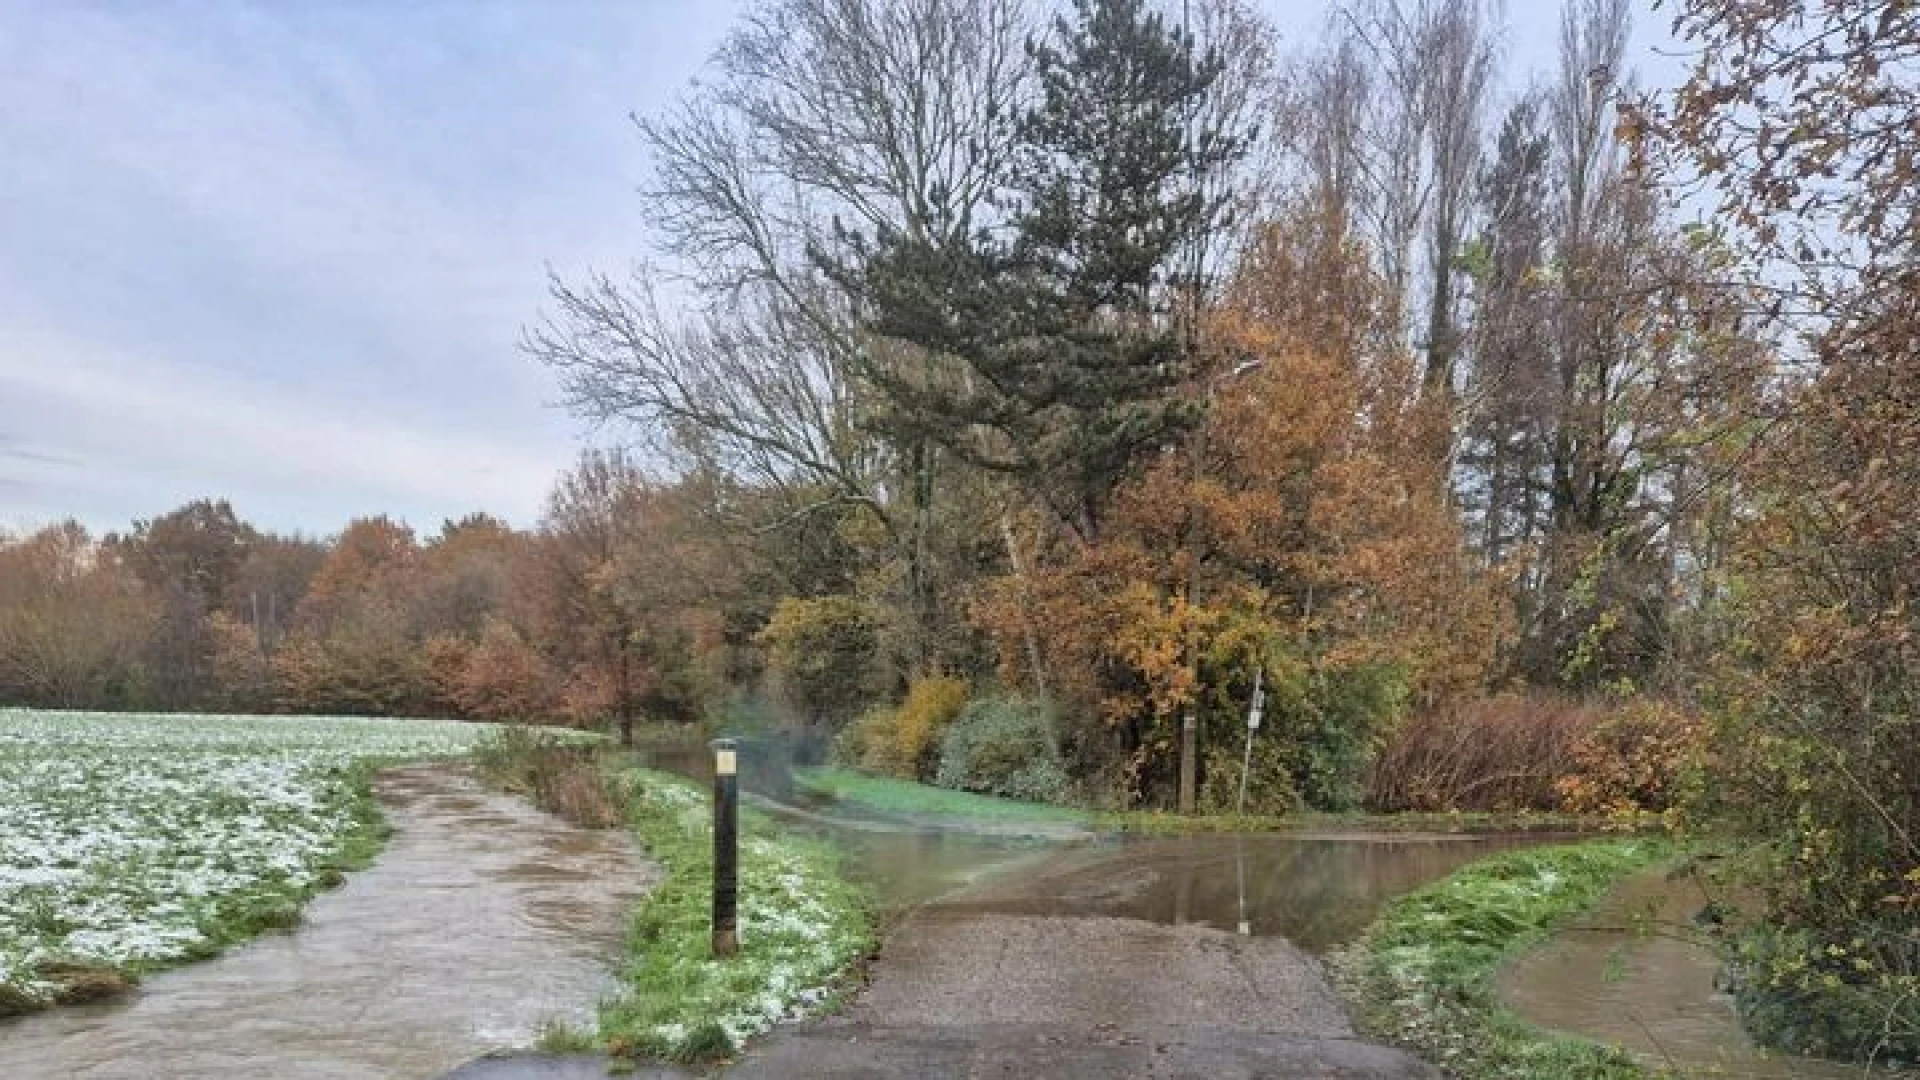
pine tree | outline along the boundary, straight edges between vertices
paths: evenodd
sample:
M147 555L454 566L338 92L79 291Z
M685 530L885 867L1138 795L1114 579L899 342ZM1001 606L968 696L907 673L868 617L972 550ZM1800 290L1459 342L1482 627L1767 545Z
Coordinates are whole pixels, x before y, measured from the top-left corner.
M946 237L878 236L852 275L866 304L867 327L883 342L869 351L866 374L886 399L883 421L900 433L930 436L980 465L1013 475L1085 539L1095 538L1109 494L1139 460L1195 421L1198 404L1177 390L1193 376L1193 322L1200 252L1225 219L1225 203L1209 182L1245 152L1246 135L1197 129L1196 118L1222 67L1216 54L1198 55L1191 37L1137 0L1076 0L1073 15L1057 18L1047 39L1028 42L1038 90L1017 118L1018 150L1005 190L1008 218L999 229Z

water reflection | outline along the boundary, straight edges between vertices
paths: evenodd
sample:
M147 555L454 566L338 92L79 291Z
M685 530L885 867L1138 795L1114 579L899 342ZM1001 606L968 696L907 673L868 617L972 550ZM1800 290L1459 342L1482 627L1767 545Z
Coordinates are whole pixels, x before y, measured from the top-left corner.
M853 872L871 885L891 913L937 900L943 908L1015 914L1112 916L1175 924L1197 923L1247 935L1278 935L1316 951L1349 940L1370 922L1386 900L1443 876L1467 862L1505 849L1561 839L1546 835L1500 836L1376 833L1145 836L1074 834L1020 837L937 831L832 803L800 805L761 805L796 825L830 836L848 851ZM698 778L711 776L711 755L703 745L688 741L641 748L642 758L655 767ZM761 791L778 788L779 747L765 747Z
M1278 935L1317 952L1350 940L1373 919L1385 901L1442 876L1472 860L1511 848L1544 842L1541 836L1488 837L1412 835L1301 836L1265 834L1100 838L1010 873L994 876L944 901L942 907L1008 914L1109 916L1173 924L1199 924L1247 935Z

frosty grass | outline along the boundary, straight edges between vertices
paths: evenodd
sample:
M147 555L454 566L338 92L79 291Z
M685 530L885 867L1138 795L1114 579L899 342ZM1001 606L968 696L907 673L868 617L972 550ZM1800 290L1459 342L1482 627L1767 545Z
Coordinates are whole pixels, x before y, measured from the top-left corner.
M872 946L872 924L865 893L841 876L838 853L824 842L785 831L751 812L742 816L739 926L741 953L726 962L711 956L708 916L711 867L711 813L706 795L690 783L657 773L636 771L633 814L652 856L669 871L642 908L633 936L635 951L627 972L628 993L602 1007L601 1030L613 1046L626 1046L645 1055L688 1061L724 1057L777 1022L807 1014L823 1003L845 973Z
M209 954L236 935L225 923L252 906L292 903L316 888L355 830L366 826L359 767L369 762L464 755L492 729L481 725L369 718L98 714L0 709L0 995L46 1004L58 989L43 976L52 965L75 964L137 973Z

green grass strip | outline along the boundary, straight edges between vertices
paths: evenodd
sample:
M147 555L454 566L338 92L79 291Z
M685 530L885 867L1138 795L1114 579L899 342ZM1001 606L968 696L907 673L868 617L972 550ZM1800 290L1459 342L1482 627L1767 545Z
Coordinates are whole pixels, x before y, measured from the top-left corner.
M1098 816L1090 812L1049 804L1027 802L937 787L903 779L874 776L849 770L831 768L795 770L795 783L802 788L881 812L985 821L1010 822L1089 823Z
M600 1009L600 1037L612 1054L687 1062L715 1060L735 1054L744 1041L778 1021L829 1006L846 983L845 976L874 946L874 915L869 896L842 876L840 853L827 843L780 828L762 815L743 811L741 822L739 923L740 953L723 961L711 956L712 811L707 791L690 782L648 769L623 770L633 828L666 874L642 904L631 929L623 992Z
M1483 812L1378 814L1303 812L1287 815L1181 815L1160 811L1099 811L1015 800L946 789L904 779L877 776L842 768L796 769L794 782L803 789L882 813L996 823L1065 823L1118 831L1145 833L1343 831L1482 833L1487 832L1568 832L1622 827L1621 819L1537 812Z
M1636 1080L1657 1075L1620 1050L1539 1029L1500 1005L1494 983L1495 970L1508 958L1545 938L1556 925L1594 905L1623 876L1671 853L1670 845L1662 839L1641 838L1522 850L1476 862L1437 883L1394 901L1359 940L1334 956L1333 968L1366 1033L1408 1045L1463 1080L1534 1080Z

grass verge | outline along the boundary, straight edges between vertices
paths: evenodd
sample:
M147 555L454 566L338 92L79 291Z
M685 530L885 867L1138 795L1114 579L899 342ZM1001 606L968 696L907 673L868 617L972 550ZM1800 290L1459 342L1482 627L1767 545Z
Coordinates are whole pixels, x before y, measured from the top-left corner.
M1122 831L1148 833L1228 832L1409 832L1469 834L1502 833L1559 833L1621 831L1658 827L1658 815L1644 815L1644 820L1530 811L1419 812L1379 813L1304 811L1287 815L1182 815L1161 811L1122 811L1097 814L1097 823Z
M1406 1044L1462 1080L1527 1080L1547 1076L1561 1080L1640 1080L1657 1075L1621 1051L1535 1027L1499 1004L1493 980L1501 962L1546 937L1554 926L1595 904L1618 879L1671 853L1667 841L1651 837L1593 842L1504 853L1475 863L1441 881L1394 901L1359 940L1335 954L1332 966L1341 989L1355 1005L1356 1017L1364 1033Z
M638 767L623 767L616 774L631 825L665 875L641 905L630 931L623 993L600 1009L600 1037L611 1054L686 1062L718 1060L734 1055L746 1040L781 1020L830 1006L847 983L845 976L873 949L874 916L869 896L841 876L839 852L824 842L797 835L750 811L741 814L739 954L727 960L715 960L710 951L711 811L707 793L689 781Z
M1659 824L1658 815L1646 815L1644 820L1530 812L1405 813L1391 814L1305 812L1283 816L1253 815L1181 815L1157 811L1095 811L974 794L896 778L874 776L845 768L796 769L794 782L800 788L880 812L963 821L1065 823L1118 831L1148 833L1332 831L1367 831L1475 833L1618 831Z
M1032 803L932 786L902 779L874 776L846 769L830 768L795 770L796 787L870 809L889 813L995 822L1093 823L1099 815L1090 812L1051 804Z

